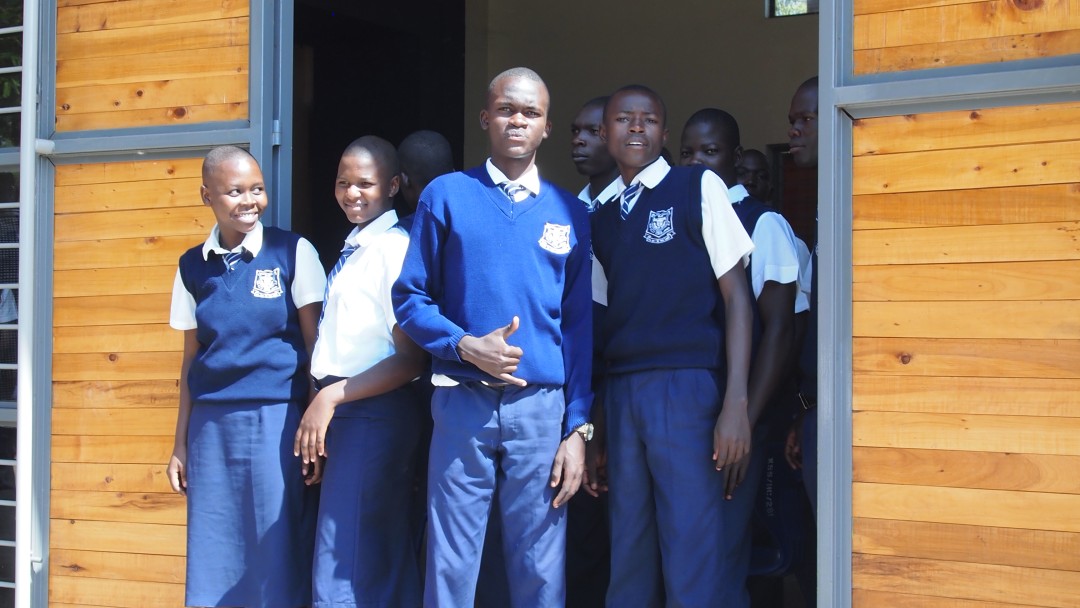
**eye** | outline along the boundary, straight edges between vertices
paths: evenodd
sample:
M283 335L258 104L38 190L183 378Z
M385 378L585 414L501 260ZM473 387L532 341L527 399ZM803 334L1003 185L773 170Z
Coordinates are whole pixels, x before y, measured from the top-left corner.
M624 123L629 121L629 118L626 116L619 116L615 118L616 122Z
M589 129L589 131L592 135L597 136L599 136L600 131L599 128L593 128Z
M689 158L691 155L691 151L685 148L680 150L680 158Z
M719 150L716 148L709 148L706 150L706 154L712 156L719 154Z
M265 189L261 186L257 186L252 189L253 194L258 195L262 194L264 190Z
M658 124L659 120L655 118L651 117L650 117L646 119L646 122L650 124Z
M235 189L231 189L228 193L229 196L233 196L233 197L241 195L239 189L233 188Z

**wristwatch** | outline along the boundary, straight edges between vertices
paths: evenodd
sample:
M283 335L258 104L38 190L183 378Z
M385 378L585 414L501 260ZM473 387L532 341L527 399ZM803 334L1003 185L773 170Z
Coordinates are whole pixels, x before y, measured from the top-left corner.
M573 432L580 434L582 438L585 442L589 442L593 438L594 430L594 425L591 423L585 423L573 429Z

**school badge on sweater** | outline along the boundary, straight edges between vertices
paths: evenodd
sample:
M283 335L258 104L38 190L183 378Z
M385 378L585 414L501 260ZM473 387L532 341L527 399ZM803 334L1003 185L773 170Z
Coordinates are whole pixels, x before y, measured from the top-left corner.
M549 223L545 223L543 234L538 244L544 249L555 254L566 254L571 251L570 242L571 225L561 225Z
M262 298L275 298L280 297L283 293L279 267L272 270L257 269L254 281L254 285L251 292L255 297Z
M650 213L644 237L647 242L654 244L660 244L665 243L673 239L675 235L673 224L673 206L666 210L658 211L650 211Z

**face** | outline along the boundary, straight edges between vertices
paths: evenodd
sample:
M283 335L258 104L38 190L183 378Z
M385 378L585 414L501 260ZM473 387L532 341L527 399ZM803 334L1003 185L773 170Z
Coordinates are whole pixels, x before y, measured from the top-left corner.
M652 163L659 157L667 139L667 132L663 107L659 100L645 92L630 90L616 93L609 101L601 135L607 143L608 151L618 164L626 178L626 169L641 169Z
M213 210L220 232L222 245L231 249L238 245L247 233L253 230L268 205L268 198L261 170L254 160L245 156L239 156L224 161L214 168L200 189L203 202Z
M680 153L679 164L683 166L704 165L723 177L729 173L728 180L734 177L732 170L736 163L741 152L741 146L731 147L727 144L720 129L714 125L704 122L697 122L686 126L683 132Z
M335 184L335 196L339 205L345 213L349 221L363 227L393 207L392 197L397 193L400 184L398 175L389 176L381 168L375 156L365 151L343 156L339 163L337 178Z
M480 113L481 127L488 132L492 160L518 160L532 157L543 140L548 136L551 127L548 118L549 98L547 89L543 84L526 78L505 77L497 81L487 101L487 106Z
M603 115L603 107L599 105L591 105L583 108L575 118L571 125L571 158L580 174L589 177L603 174L613 170L614 162L604 142L600 137Z
M792 100L789 112L789 149L795 163L798 167L816 167L818 158L818 90L813 87L802 87L796 93Z
M761 201L769 201L771 193L771 184L768 166L764 155L754 151L742 154L740 162L736 168L737 182L745 187L750 194Z

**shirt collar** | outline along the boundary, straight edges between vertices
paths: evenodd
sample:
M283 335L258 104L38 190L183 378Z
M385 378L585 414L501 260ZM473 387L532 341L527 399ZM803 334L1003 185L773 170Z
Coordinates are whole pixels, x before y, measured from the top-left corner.
M345 239L345 243L347 247L361 248L365 247L377 236L393 228L398 223L398 217L395 210L391 209L381 215L363 227L356 226ZM344 252L345 247L341 248Z
M634 177L631 183L637 182L649 189L655 188L666 176L670 170L670 165L663 157L659 157L651 164L646 167ZM623 181L621 175L616 181L619 194L628 186Z
M485 164L488 174L494 184L499 185L506 181L511 181L524 187L532 194L537 197L540 193L540 182L538 170L535 164L516 180L511 180L500 170L495 166L489 157Z
M263 241L263 226L261 222L257 222L254 228L246 234L240 245L231 251L238 251L245 250L251 253L252 257L256 257L260 252ZM203 245L202 251L203 259L207 261L211 252L223 255L230 252L230 250L224 248L220 243L220 230L219 226L215 224L209 236Z
M615 179L605 187L595 199L590 196L590 185L586 184L582 190L578 195L579 200L585 203L591 207L593 200L598 200L601 205L615 198L619 192L619 179Z
M750 195L743 185L739 184L728 188L728 196L731 203L736 204L740 202Z

